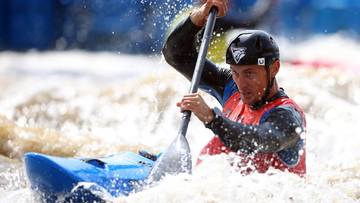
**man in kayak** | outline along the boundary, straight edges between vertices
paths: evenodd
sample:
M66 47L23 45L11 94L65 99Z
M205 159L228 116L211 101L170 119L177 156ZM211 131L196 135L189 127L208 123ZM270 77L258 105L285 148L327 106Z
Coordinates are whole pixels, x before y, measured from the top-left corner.
M216 136L202 149L200 156L217 154L235 152L240 158L240 162L236 163L244 174L256 171L262 173L266 172L269 168L274 168L304 176L306 172L305 156L306 157L304 132L306 123L304 114L301 108L285 94L284 90L278 86L276 76L280 68L280 59L279 49L273 37L264 31L252 30L242 32L229 44L226 54L226 63L230 65L230 69L217 67L212 61L206 60L200 83L202 89L206 90L222 104L223 108L222 112L216 108L210 108L198 93L185 95L177 105L182 111L188 110L193 112ZM204 26L211 7L216 6L218 10L218 16L223 17L228 11L228 0L204 0L200 7L194 9L188 18L180 23L169 36L163 49L163 53L167 62L186 77L191 80L197 57L196 41L201 30Z

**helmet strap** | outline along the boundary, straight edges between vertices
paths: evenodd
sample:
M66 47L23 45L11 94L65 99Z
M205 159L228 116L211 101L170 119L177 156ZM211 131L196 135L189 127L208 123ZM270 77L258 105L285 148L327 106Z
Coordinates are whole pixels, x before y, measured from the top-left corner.
M267 103L268 95L269 97L270 93L272 87L274 83L275 78L271 78L270 71L270 67L268 66L263 67L265 68L267 76L267 86L265 90L265 92L261 99L257 102L251 105L251 108L257 110L255 109L259 109L262 106Z

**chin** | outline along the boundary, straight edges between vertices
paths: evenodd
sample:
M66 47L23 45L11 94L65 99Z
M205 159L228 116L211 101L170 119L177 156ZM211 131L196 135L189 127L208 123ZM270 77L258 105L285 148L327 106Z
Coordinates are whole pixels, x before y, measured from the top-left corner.
M243 98L242 101L244 104L250 105L254 103L253 100L249 99L247 99Z
M242 102L245 104L249 105L253 105L260 101L262 99L254 98L244 98L243 96Z

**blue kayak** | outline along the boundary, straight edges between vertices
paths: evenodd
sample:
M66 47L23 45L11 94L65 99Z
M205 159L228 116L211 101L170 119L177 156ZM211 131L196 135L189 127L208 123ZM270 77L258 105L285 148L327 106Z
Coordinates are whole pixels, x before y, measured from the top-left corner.
M95 191L99 191L110 195L116 197L123 195L127 195L131 192L135 191L143 185L144 181L148 176L151 169L157 157L148 153L142 151L138 154L131 152L127 152L102 158L69 158L53 156L37 153L29 153L25 154L25 164L27 175L30 181L31 188L41 195L41 199L46 202L54 202L58 201L65 202L103 202L102 198L97 195Z

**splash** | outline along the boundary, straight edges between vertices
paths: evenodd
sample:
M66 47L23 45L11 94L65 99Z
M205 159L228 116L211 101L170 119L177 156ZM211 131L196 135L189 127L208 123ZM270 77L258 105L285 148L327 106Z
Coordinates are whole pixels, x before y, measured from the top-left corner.
M33 202L31 192L22 172L21 157L26 151L34 151L63 156L102 156L124 151L136 151L141 148L153 152L159 152L165 149L177 134L181 115L174 104L188 88L188 82L158 58L151 58L106 54L74 53L12 54L6 53L0 54L0 84L8 86L0 94L0 152L3 156L0 160L0 201ZM271 171L267 174L253 174L249 176L241 176L228 163L230 157L223 155L211 157L194 169L194 175L168 176L157 186L126 197L122 197L109 201L124 202L241 202L360 202L360 142L358 134L360 107L360 81L359 72L353 68L358 63L349 60L349 56L359 55L358 43L333 37L317 39L311 43L311 48L307 45L288 46L283 44L284 61L278 78L280 86L284 87L288 95L299 103L305 110L308 124L307 135L307 157L308 175L305 180L291 174ZM197 119L192 118L187 136L195 160L198 153L212 135ZM336 67L328 68L321 67L314 69L307 63L300 65L287 63L293 55L302 60L314 60L327 55L336 63ZM336 47L348 47L337 53L329 51L323 42L329 43ZM212 106L218 105L212 98L206 97ZM321 54L314 50L324 50Z

